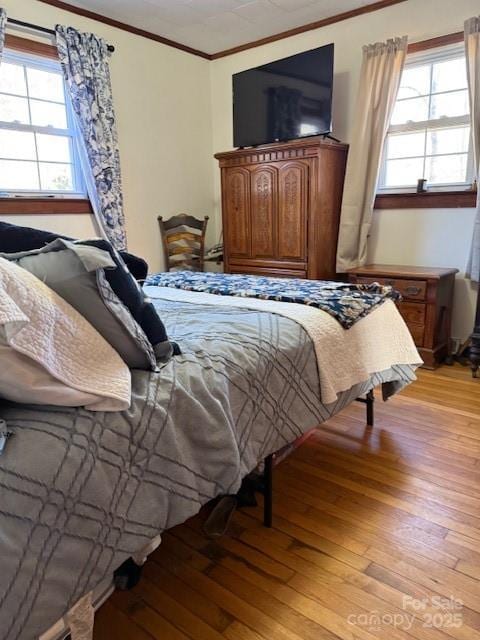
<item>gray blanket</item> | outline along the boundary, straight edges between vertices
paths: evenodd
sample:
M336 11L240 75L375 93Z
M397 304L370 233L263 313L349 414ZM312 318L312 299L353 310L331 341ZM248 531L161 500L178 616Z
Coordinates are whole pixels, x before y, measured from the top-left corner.
M0 405L0 415L14 434L8 441L0 461L0 639L5 640L31 640L49 628L70 607L124 561L162 531L181 522L196 513L202 505L217 495L236 492L242 480L266 455L280 449L348 404L355 396L382 382L393 392L413 379L411 367L399 367L379 374L341 396L334 405L325 406L321 404L316 359L310 339L301 326L279 315L248 310L156 301L171 336L181 344L182 352L157 373L134 371L132 408L122 413L93 413L86 410L12 405Z

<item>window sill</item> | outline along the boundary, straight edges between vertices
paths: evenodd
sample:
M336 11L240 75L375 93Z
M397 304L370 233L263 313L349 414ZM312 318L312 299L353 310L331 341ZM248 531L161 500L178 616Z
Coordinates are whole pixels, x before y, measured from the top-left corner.
M59 215L82 214L92 214L93 212L90 201L83 198L69 198L24 197L20 198L0 198L0 215Z
M469 190L467 191L429 191L422 193L377 193L374 206L375 209L409 209L432 208L472 208L476 206L477 192Z

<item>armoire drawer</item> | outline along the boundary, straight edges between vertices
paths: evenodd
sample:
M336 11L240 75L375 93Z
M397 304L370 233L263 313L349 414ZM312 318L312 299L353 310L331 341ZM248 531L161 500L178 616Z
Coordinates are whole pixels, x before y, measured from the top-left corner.
M264 259L260 258L229 256L228 263L231 269L238 267L245 268L243 267L254 268L264 270L280 269L281 270L297 272L307 272L307 262L305 261L286 260L275 258Z
M271 277L299 278L304 279L308 276L305 270L294 270L278 268L270 268L246 265L231 265L228 272L234 274L246 274Z

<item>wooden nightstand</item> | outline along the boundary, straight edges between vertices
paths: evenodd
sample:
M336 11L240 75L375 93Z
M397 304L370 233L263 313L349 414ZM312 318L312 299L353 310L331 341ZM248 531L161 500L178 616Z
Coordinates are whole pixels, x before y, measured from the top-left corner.
M375 282L391 285L402 294L403 300L398 303L399 311L407 324L424 363L425 368L434 369L450 354L451 322L455 276L458 270L451 268L433 268L405 266L372 264L349 271L349 281L355 283L370 283Z

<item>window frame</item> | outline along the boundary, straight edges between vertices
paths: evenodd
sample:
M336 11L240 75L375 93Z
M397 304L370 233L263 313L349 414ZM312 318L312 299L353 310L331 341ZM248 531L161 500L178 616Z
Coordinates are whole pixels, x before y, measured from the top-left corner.
M52 190L42 189L36 190L0 188L2 194L1 201L17 198L36 200L44 199L53 200L87 200L86 186L81 167L75 138L77 134L75 129L73 109L68 94L66 85L62 75L64 90L67 129L61 129L48 126L30 125L0 121L0 130L26 132L48 135L57 135L69 138L70 153L71 163L58 163L62 164L69 164L72 168L72 178L74 189L70 190ZM2 61L14 63L45 71L61 71L57 55L51 55L51 50L56 48L41 43L7 35ZM39 164L38 158L34 161L38 172ZM27 44L31 42L33 46L29 52ZM55 104L54 100L42 100L45 102ZM18 96L29 99L27 86L27 96ZM42 50L42 46L49 48ZM13 160L9 158L1 158L7 160ZM4 207L0 207L1 212Z
M420 199L424 193L416 194L416 185L394 186L385 186L388 137L389 133L413 132L417 130L434 129L441 130L455 125L460 126L471 125L470 114L463 116L447 117L419 122L389 126L382 152L375 206L379 208L394 208L393 204L396 196L398 197L399 208L417 206L411 196L415 195ZM451 59L465 55L463 44L463 33L457 33L410 45L405 69L439 61ZM428 186L428 203L424 202L419 206L427 208L434 207L435 203L434 195L439 193L439 198L443 195L447 196L441 200L439 206L459 206L459 202L471 202L472 198L450 198L448 194L462 193L473 194L474 169L472 139L470 135L467 156L467 177L465 182L457 183L452 182ZM430 101L432 95L431 91L428 95Z
M6 197L0 197L0 215L6 216L37 215L70 215L74 214L87 215L93 215L93 209L88 196L81 198L53 197L41 196L31 198L25 197L20 198ZM34 54L43 58L50 58L58 61L58 53L55 46L42 41L18 36L7 33L5 39L5 47L11 50Z

